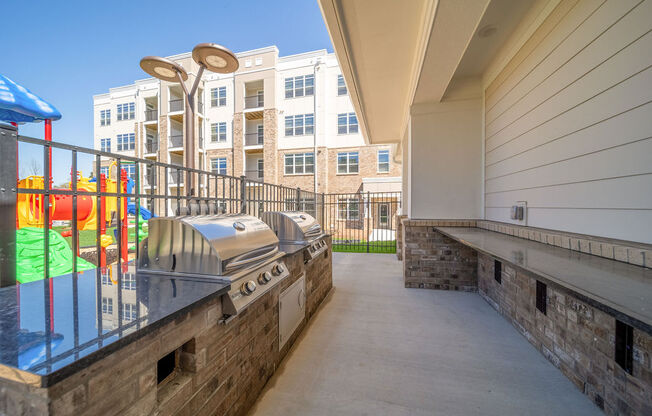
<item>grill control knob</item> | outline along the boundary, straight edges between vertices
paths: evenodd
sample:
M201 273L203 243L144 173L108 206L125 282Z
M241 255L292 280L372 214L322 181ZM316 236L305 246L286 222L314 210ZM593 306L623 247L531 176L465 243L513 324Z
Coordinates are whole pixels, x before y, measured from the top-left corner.
M272 274L276 276L278 276L284 272L285 270L283 266L284 265L278 264L272 268Z
M251 295L256 288L256 285L254 281L248 281L242 285L241 291L243 295L247 295L245 296Z
M268 271L261 273L258 279L258 282L262 285L267 284L272 278L272 276Z

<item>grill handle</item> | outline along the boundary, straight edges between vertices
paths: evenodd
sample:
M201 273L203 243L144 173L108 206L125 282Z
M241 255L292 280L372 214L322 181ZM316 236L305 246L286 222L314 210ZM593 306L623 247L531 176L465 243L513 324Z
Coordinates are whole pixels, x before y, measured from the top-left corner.
M275 254L280 250L276 247L272 250L264 253L260 255L252 257L248 257L240 260L232 260L226 265L226 269L228 270L242 266L251 263L258 261L271 256Z

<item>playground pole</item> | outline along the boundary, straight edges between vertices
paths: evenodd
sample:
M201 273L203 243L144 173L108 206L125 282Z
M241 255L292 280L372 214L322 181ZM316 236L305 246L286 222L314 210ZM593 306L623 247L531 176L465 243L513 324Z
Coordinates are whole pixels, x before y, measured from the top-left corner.
M52 141L52 121L49 119L45 119L45 130L44 134L45 138L45 141L50 142ZM48 166L49 166L46 180L50 183L50 190L52 186L52 151L51 146L48 150L48 156L49 162ZM48 228L51 229L52 227L52 219L50 215L48 223Z
M100 223L96 226L99 226L101 236L105 235L106 231L106 197L102 196L100 199ZM100 267L106 267L106 249L103 244L101 246L99 262ZM106 192L106 176L102 172L99 176L99 183L96 185L100 187L100 192Z
M122 199L121 215L122 217L121 228L121 252L120 254L123 262L128 262L128 215L127 211L128 205L128 198L124 197ZM121 169L120 176L120 186L123 193L127 194L127 174L125 169Z

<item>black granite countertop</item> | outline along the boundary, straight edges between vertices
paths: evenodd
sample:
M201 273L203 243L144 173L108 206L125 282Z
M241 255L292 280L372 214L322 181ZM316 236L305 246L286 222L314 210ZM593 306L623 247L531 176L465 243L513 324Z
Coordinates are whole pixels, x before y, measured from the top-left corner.
M96 269L73 275L58 276L46 281L38 281L0 289L0 376L43 386L51 385L147 334L201 303L227 292L230 288L229 283L221 280L211 281L197 281L162 275L153 276L136 273L134 264L128 263L121 266L113 266L104 270Z
M458 227L434 227L439 231L453 239L484 253L490 255L574 292L580 298L603 310L614 314L621 320L650 333L652 326L652 270L646 268L520 238L478 228Z

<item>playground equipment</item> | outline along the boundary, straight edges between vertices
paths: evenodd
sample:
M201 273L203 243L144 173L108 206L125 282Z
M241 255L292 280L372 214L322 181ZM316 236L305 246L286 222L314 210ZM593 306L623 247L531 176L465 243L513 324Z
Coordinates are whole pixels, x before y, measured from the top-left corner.
M45 266L43 253L44 241L44 233L42 228L28 227L17 230L17 282L24 283L43 279ZM49 230L49 271L51 276L54 276L71 273L72 269L73 252L63 236L53 230ZM93 269L95 265L81 258L77 258L77 270L80 271Z

